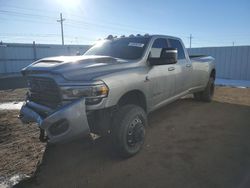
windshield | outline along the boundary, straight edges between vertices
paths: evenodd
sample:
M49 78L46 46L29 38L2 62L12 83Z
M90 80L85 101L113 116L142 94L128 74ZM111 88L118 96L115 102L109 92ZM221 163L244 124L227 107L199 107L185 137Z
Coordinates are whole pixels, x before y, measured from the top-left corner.
M135 37L133 38L116 38L111 40L107 40L101 41L99 42L87 51L84 55L97 55L110 56L116 58L126 59L130 59L132 60L141 58L150 38L142 37Z

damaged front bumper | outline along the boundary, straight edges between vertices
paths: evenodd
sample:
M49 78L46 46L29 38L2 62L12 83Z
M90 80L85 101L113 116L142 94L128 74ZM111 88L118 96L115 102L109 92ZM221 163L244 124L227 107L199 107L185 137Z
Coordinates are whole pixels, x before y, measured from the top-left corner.
M68 141L77 137L83 137L89 135L90 131L86 114L85 99L83 98L66 105L55 111L51 110L51 109L41 105L31 102L26 102L22 107L20 113L20 118L23 123L27 123L36 122L39 126L41 130L45 131L48 137L48 141L52 143L64 142ZM43 115L46 113L47 115Z

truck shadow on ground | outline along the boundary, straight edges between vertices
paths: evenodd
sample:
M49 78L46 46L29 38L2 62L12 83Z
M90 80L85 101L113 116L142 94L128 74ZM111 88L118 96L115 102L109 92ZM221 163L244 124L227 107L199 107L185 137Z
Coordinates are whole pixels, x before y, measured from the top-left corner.
M124 187L228 187L250 187L250 146L249 141L250 123L250 107L246 106L222 103L218 102L207 103L195 102L191 99L186 98L175 102L149 115L149 126L147 129L147 137L142 151L137 155L129 159L120 159L112 150L109 139L105 138L98 139L93 142L81 139L64 145L48 145L44 154L43 161L38 167L34 176L19 183L16 187Z

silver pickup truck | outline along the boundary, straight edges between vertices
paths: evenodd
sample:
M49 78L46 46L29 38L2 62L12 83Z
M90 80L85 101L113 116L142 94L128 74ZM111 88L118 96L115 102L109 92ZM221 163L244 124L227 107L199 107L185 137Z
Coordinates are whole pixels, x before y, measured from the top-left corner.
M195 95L193 99L211 102L214 91L214 82L216 73L214 59L208 56L189 56L181 40L175 37L160 35L132 35L128 37L114 37L110 36L106 39L98 42L92 47L82 56L65 56L46 58L37 61L22 70L22 74L27 78L29 89L27 95L27 99L20 112L20 118L23 123L36 122L40 128L40 139L43 141L48 141L52 143L64 142L77 137L83 137L93 133L99 135L109 135L112 139L115 150L122 156L129 157L137 153L142 147L145 137L145 128L147 125L147 114L190 93Z

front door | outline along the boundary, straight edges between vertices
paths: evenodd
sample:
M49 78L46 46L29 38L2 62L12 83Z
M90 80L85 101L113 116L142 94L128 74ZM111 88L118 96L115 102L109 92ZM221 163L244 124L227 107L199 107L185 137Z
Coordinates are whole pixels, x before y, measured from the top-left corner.
M149 87L150 89L149 94L150 92L150 98L152 106L157 106L175 94L175 79L176 69L175 64L167 64L165 65L155 65L151 67L148 73L148 79L150 83ZM162 48L166 48L168 47L167 42L167 40L163 38L159 38L154 41L154 42L151 49L150 54L151 57L160 57L161 52Z

